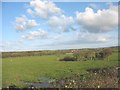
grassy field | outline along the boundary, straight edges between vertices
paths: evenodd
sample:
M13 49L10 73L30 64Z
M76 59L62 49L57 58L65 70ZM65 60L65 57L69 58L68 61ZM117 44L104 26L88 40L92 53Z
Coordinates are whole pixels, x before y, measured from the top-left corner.
M5 58L2 59L2 65L3 71L2 75L3 83L3 87L6 87L12 84L15 84L17 86L23 87L24 85L23 81L27 81L36 82L41 77L58 78L58 79L64 77L69 77L74 75L75 74L79 75L83 75L87 73L87 71L85 70L92 68L103 68L107 67L118 66L118 53L114 53L105 60L97 60L79 61L74 61L76 62L68 61L70 62L60 61L58 59L59 57L55 55L49 55L37 56L23 57ZM62 57L63 55L59 56Z

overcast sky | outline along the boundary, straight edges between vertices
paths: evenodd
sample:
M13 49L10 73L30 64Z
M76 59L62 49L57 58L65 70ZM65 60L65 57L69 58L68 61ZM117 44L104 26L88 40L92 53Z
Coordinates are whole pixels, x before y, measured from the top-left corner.
M3 40L0 41L0 51L14 51L43 50L64 49L85 48L93 48L111 46L117 46L118 44L118 3L97 2L57 2L45 1L37 0L33 0L29 2L3 2L2 7L2 12L3 20L2 24L3 32L2 31Z

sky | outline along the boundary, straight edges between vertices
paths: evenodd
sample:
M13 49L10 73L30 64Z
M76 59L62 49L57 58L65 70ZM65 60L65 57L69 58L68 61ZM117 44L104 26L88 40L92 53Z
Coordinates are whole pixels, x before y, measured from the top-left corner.
M46 1L36 0L32 0L28 2L2 2L2 41L0 38L0 51L25 51L44 50L48 50L67 49L71 49L90 48L97 48L102 47L117 46L118 44L118 3L116 2L58 2Z

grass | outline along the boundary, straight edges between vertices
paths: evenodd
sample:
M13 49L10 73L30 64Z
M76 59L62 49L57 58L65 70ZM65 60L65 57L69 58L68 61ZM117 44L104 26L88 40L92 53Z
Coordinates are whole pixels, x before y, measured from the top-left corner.
M104 60L95 60L81 61L71 62L73 61L67 62L57 60L58 58L58 56L52 55L37 56L23 57L5 58L2 59L2 65L3 70L2 75L3 73L2 77L3 81L2 82L3 87L6 87L12 84L16 84L15 85L20 87L24 87L23 81L30 81L34 82L39 81L37 80L41 77L59 78L65 77L69 77L75 74L82 75L80 74L85 74L87 73L86 69L93 68L103 68L107 67L118 66L118 53L113 53L108 59ZM63 55L59 56L62 57L62 56Z

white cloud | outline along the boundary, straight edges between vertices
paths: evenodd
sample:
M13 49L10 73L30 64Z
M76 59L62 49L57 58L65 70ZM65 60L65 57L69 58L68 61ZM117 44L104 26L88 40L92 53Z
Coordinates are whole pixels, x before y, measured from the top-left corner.
M32 7L32 11L31 9L27 10L29 11L27 12L31 14L31 12L34 12L34 15L40 16L42 18L47 18L50 16L48 15L54 14L58 15L63 13L64 12L53 3L54 2L48 1L34 0L33 0L30 2L30 6Z
M39 45L35 47L39 47L37 48L42 47L42 49L70 49L70 48L72 49L77 48L75 49L82 48L95 48L109 46L113 46L117 45L117 37L107 34L100 34L90 33L78 32L76 35L76 31L74 34L69 36L69 34L67 34L63 35L63 32L61 36L58 36L57 40L58 38L58 40L55 41L55 39L53 42L45 44L44 43L42 44L37 44ZM59 43L58 41L59 40Z
M116 6L111 6L109 9L105 10L106 9L100 10L99 10L96 12L94 12L92 8L87 7L85 10L85 12L76 12L76 17L79 24L81 26L89 32L97 33L104 32L108 32L116 29L114 28L117 27L118 23L118 7Z
M54 36L51 36L50 38L55 40L59 40L64 39L64 36L62 35L58 35Z
M102 43L109 42L112 38L113 40L112 36L103 34L99 34L89 33L78 33L77 36L78 40L82 43Z
M24 25L16 24L15 29L21 31L25 30L26 29Z
M37 38L46 38L48 34L49 33L44 30L40 29L36 30L38 31L30 31L27 35L23 35L22 38L30 40Z
M60 15L62 16L53 16L49 19L48 23L52 29L59 31L65 32L69 30L71 25L74 23L73 17L67 17L64 15Z
M95 4L91 3L90 6L91 7L94 9L97 9L98 6Z
M42 29L39 29L35 31L25 32L24 32L21 40L23 40L23 42L27 44L23 46L29 46L25 49L29 49L31 47L31 49L36 47L30 45L30 47L27 40L32 40L33 44L38 44L42 46L37 49L43 48L50 47L49 49L57 47L58 48L73 48L77 46L78 46L78 48L82 46L84 47L88 46L89 47L90 45L94 47L94 45L99 46L100 44L104 46L106 44L113 43L109 45L117 44L113 42L117 42L114 40L117 40L116 37L110 36L109 33L100 33L103 32L108 32L114 30L118 23L118 11L117 6L115 6L111 5L109 9L98 10L97 12L94 12L95 8L99 9L98 8L95 4L90 4L90 5L92 8L87 7L84 12L76 12L76 17L72 16L66 16L61 9L57 7L54 3L50 1L32 0L30 3L30 8L27 9L27 12L32 15L35 16L37 15L38 16L45 19L45 20L40 21L42 26L46 28L49 28L54 31L52 32L48 31L48 32ZM16 29L22 31L27 30L25 29L30 29L38 25L39 25L34 19L30 19L30 21L26 16L22 15L24 16L18 17L16 19ZM56 33L55 30L59 32L65 32L70 31L72 32L64 33ZM81 31L84 30L83 32ZM75 34L78 33L77 35ZM40 41L41 43L38 42Z
M27 28L31 28L37 26L38 25L36 21L34 20L28 20L27 23Z
M47 45L59 45L57 46L65 45L69 46L70 45L84 45L85 44L89 46L89 45L100 44L105 44L113 42L116 42L117 38L117 37L107 34L99 34L91 33L79 32L78 30L77 34L75 31L72 35L69 36L69 34L65 34L61 33L63 34L53 36L50 38L48 39L55 39L53 40L55 41L50 44ZM59 43L58 41L59 39Z
M21 23L19 24L26 22L27 20L26 16L24 15L20 16L22 17L16 17L16 23Z
M32 9L27 9L27 11L29 14L33 14L33 13Z
M18 40L16 41L5 41L7 40L1 42L0 40L1 43L0 46L0 49L1 47L0 51L15 51L22 48L24 45L24 43L23 42Z
M31 20L27 19L27 17L23 15L24 16L18 17L16 19L16 24L15 29L21 31L28 29L30 29L38 25L39 25L35 20Z

